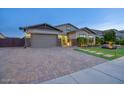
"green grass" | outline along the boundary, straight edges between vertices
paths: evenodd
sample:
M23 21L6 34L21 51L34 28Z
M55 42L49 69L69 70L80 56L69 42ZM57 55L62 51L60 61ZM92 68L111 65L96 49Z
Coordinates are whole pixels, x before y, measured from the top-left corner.
M116 49L106 49L99 47L91 47L87 48L77 48L74 50L81 52L83 52L87 54L93 55L99 57L104 58L110 60L111 60L124 56L124 48L119 48L115 50ZM90 51L94 51L98 52L102 52L104 55L99 55L95 53L90 53L89 50ZM106 56L103 56L107 54L113 55L115 56L109 57L104 57ZM84 49L87 50L88 49L89 51L85 51L84 50Z

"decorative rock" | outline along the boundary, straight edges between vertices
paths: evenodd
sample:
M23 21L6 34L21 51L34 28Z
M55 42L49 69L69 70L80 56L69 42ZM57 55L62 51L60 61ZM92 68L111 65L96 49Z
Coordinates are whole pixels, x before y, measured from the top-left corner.
M98 52L95 54L102 55L104 53Z
M115 55L107 54L103 56L107 57L113 57Z
M88 51L91 53L96 53L96 51Z

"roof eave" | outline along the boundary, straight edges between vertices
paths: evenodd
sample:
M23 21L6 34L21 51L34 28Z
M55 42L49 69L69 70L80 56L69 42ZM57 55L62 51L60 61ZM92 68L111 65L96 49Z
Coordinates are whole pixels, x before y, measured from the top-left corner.
M24 27L19 27L19 29L24 31L25 33L26 29L36 28L35 27L35 26L39 26L44 25L50 26L52 28L56 29L58 31L63 32L63 31L57 28L45 23L41 24L35 25Z

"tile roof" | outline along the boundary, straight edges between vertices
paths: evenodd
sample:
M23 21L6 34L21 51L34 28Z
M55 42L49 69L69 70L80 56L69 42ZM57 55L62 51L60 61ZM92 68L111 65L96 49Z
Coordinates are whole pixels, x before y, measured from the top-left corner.
M19 27L20 30L23 30L31 28L35 28L43 26L48 26L58 31L62 32L64 32L59 29L46 23L42 23L42 24L33 25L24 27Z

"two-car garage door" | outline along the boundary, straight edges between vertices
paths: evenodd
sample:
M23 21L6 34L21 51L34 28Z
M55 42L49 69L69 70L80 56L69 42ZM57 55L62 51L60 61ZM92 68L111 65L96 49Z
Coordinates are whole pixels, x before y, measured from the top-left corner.
M40 47L42 48L47 47L45 48L49 47L52 47L57 46L57 35L45 34L32 34L31 41L31 47L37 47L41 48Z

